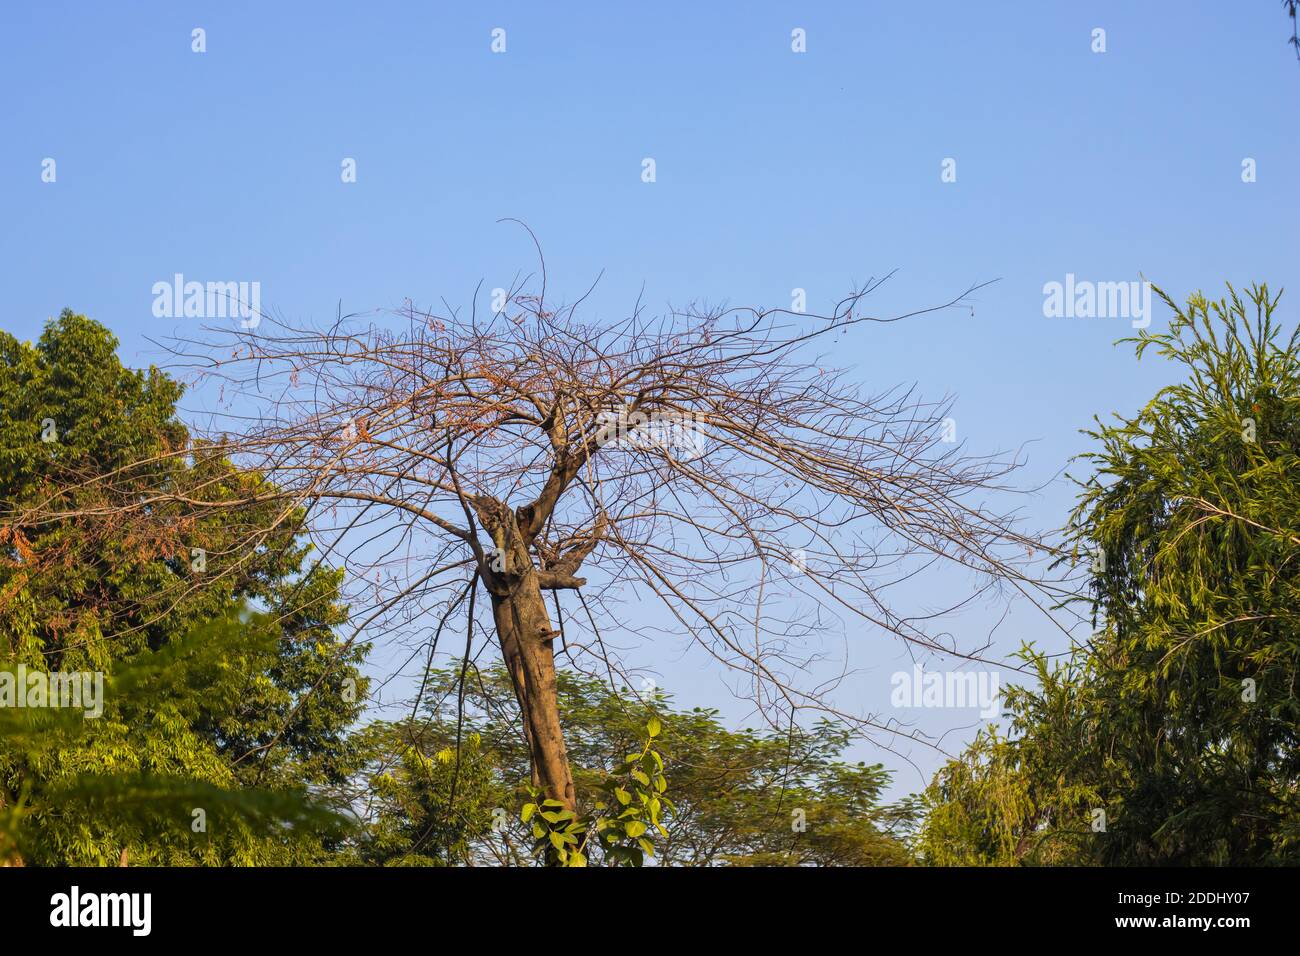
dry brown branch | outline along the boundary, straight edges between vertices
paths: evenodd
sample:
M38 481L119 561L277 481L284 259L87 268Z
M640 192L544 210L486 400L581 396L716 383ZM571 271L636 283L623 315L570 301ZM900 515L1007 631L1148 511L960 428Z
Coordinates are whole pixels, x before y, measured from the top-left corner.
M406 308L388 325L345 317L323 328L293 327L266 317L256 329L217 329L169 345L178 362L221 391L223 405L205 427L213 448L253 476L244 495L211 494L218 485L139 491L140 462L128 487L113 474L88 477L102 506L77 508L82 521L144 521L164 508L237 515L254 503L279 502L282 520L304 506L324 560L342 561L351 575L353 618L375 635L410 633L453 610L450 599L475 580L485 594L497 643L514 681L539 787L570 804L574 794L555 695L555 623L542 594L567 595L585 612L564 614L565 651L574 666L624 673L598 628L649 641L665 635L651 602L713 658L745 675L747 692L773 727L784 727L801 710L822 710L871 730L900 728L834 706L830 692L847 671L815 677L823 636L890 634L922 650L980 659L931 627L945 615L1004 587L1039 601L1051 593L1028 569L1045 545L990 504L1005 498L1016 460L972 456L941 439L948 403L928 403L903 386L869 393L817 352L843 331L885 321L860 313L871 283L822 316L747 309L685 310L648 318L640 307L617 324L585 323L574 306L550 307L543 272L538 295L514 288L507 311L483 317ZM966 569L971 588L921 615L903 614L892 595L938 562ZM15 524L68 519L65 490ZM269 528L249 528L242 547L256 549Z

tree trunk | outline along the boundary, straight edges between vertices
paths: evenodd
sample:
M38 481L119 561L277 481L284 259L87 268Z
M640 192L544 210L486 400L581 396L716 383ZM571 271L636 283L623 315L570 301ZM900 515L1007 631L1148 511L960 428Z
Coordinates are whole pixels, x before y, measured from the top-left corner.
M576 810L575 791L561 724L552 642L555 635L535 573L529 569L507 596L492 594L494 618L504 660L509 671L523 718L524 729L531 756L533 784L544 792L547 797L561 801L569 810Z

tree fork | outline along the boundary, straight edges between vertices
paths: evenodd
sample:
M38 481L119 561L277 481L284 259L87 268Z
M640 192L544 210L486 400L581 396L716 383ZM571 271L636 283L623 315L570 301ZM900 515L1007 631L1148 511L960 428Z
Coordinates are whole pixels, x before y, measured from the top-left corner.
M480 575L490 595L498 638L522 714L525 737L530 751L533 781L549 798L561 801L567 809L576 811L576 796L561 724L552 640L556 634L542 595L542 587L575 587L584 582L567 573L550 575L535 568L515 514L506 505L488 498L475 498L473 504L497 549L496 562L480 568Z

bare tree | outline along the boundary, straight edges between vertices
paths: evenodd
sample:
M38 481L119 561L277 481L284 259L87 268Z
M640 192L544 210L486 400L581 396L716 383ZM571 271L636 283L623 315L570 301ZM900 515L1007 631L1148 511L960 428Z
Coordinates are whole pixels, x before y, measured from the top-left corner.
M625 675L613 635L662 636L664 619L742 677L767 721L782 727L803 709L832 713L868 732L900 728L838 707L828 694L839 674L817 674L816 638L838 621L894 636L921 649L978 659L983 648L963 649L933 624L996 587L1036 597L1041 585L1025 569L1041 544L994 507L1016 462L969 456L944 434L949 402L928 403L904 386L868 394L822 355L846 331L885 321L859 311L877 281L849 295L829 314L694 307L649 317L640 304L618 323L584 323L576 303L550 307L544 265L537 277L518 280L503 309L488 315L407 307L385 323L341 316L327 327L299 327L265 318L256 329L217 329L169 345L179 361L221 390L221 408L209 419L207 448L270 480L236 496L208 485L113 490L114 475L94 477L103 506L78 510L85 520L143 520L163 507L229 511L281 500L283 521L305 506L323 560L342 560L361 587L351 605L357 632L421 632L430 661L450 617L468 613L466 661L473 652L476 600L490 606L490 629L513 679L538 787L572 807L576 798L556 698L556 648L575 667ZM917 617L898 610L891 593L937 562L964 568L970 587ZM244 548L256 549L269 528L248 533ZM233 551L215 571L228 574L240 561ZM56 495L43 515L62 518Z

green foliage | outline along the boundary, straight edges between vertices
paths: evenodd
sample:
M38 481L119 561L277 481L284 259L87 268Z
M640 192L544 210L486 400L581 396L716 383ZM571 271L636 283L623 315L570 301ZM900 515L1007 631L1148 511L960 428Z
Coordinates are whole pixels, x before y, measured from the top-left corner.
M588 818L579 818L575 812L566 808L562 801L554 799L543 799L538 802L542 791L530 786L528 792L530 801L523 806L520 815L521 822L529 825L534 838L533 853L535 857L560 866L586 867L587 857L584 851L590 823Z
M1263 286L1213 302L1194 294L1184 310L1160 293L1174 311L1167 333L1142 333L1135 341L1139 357L1151 350L1178 366L1183 380L1163 389L1136 415L1089 431L1100 448L1085 457L1094 468L1072 517L1074 554L1092 564L1089 600L1098 632L1067 664L1050 673L1037 657L1041 691L1020 691L1008 701L1016 717L1010 740L985 734L961 760L944 768L929 793L930 814L922 841L933 862L1033 862L1035 848L1046 842L1064 861L1118 865L1244 865L1300 862L1300 702L1295 694L1300 662L1300 329L1285 337L1274 317L1278 299ZM1105 831L1091 829L1088 819L1099 810L1105 813Z
M465 834L474 862L519 865L547 861L546 846L558 853L548 831L558 828L574 837L563 849L582 845L583 864L637 864L649 854L639 841L646 839L658 865L900 865L911 859L901 836L915 816L911 805L885 806L879 800L889 777L880 766L848 765L837 759L850 742L847 730L827 722L774 735L725 729L713 710L676 711L665 693L643 701L626 691L616 693L598 681L563 670L557 675L560 704L579 805L570 820L560 807L545 805L525 782L531 777L527 750L519 736L518 708L506 672L499 667L483 672L469 668L462 726L480 737L466 756L470 767L485 759L491 780L485 789L471 788L455 798L460 817L491 821L493 810L532 805L504 826L483 826ZM373 751L371 772L394 764L392 740L417 740L427 754L456 744L459 668L430 672L428 719L370 728L373 741L389 743ZM554 821L541 816L546 833L534 830L542 811L555 814ZM807 825L799 831L791 826L797 810ZM541 839L546 841L541 857L531 855ZM603 842L620 852L605 854Z
M943 766L921 798L925 817L914 846L923 864L938 866L1068 865L1087 862L1091 844L1091 810L1102 805L1093 772L1098 753L1082 743L1096 738L1100 706L1085 706L1084 698L1092 688L1074 660L1053 667L1046 657L1027 647L1019 655L1030 664L1038 681L1036 690L1012 685L1005 690L1004 709L1012 715L1006 736L993 725L979 732L967 750Z
M663 822L675 812L674 804L665 794L668 788L664 758L653 742L662 733L662 721L652 716L645 725L646 740L640 752L628 754L600 784L601 798L596 801L593 828L606 860L616 865L642 866L645 857L653 857L655 833L666 840L669 834Z
M274 646L274 634L263 617L233 614L204 624L159 651L145 651L118 665L105 681L102 715L89 717L83 709L0 707L0 738L5 742L1 767L19 793L0 813L0 858L32 865L116 865L126 857L133 863L158 865L289 862L297 844L342 839L346 824L342 817L312 802L302 790L245 788L212 742L192 728L192 715L235 705L241 681L230 663ZM17 665L7 664L0 670L13 675Z
M593 811L581 816L566 808L563 802L552 799L539 800L541 792L532 786L527 789L531 801L523 806L520 819L531 826L534 856L565 866L586 866L593 845L601 851L604 860L611 865L642 866L646 857L654 857L653 829L664 838L669 837L663 821L674 811L672 802L665 795L668 783L664 772L665 760L652 743L663 727L656 716L647 721L645 743L640 752L628 754L599 784L600 799L595 800Z
M489 834L497 799L490 765L477 734L469 733L458 750L446 746L430 756L425 752L411 725L377 723L363 732L362 748L384 756L369 778L368 787L379 807L358 857L361 863L395 866L435 866L465 864L471 862L471 843Z
M268 640L259 644L226 644L229 654L188 670L192 694L171 693L162 711L139 710L123 722L107 715L96 733L82 736L44 764L0 734L0 813L12 812L24 793L54 786L66 768L89 779L138 770L204 781L276 789L291 785L338 786L356 769L346 730L361 711L367 685L357 669L367 647L344 645L335 634L348 617L338 593L342 574L310 560L310 549L298 540L304 516L300 511L275 522L276 503L221 515L189 511L172 497L196 486L233 499L264 483L259 476L240 473L213 446L191 441L175 410L183 388L160 370L132 371L119 363L114 336L94 321L65 310L33 346L0 331L0 658L32 669L127 674L117 665L183 645L185 636L248 605L267 611ZM117 862L90 825L76 836L51 834L49 862ZM303 861L321 859L328 846L300 849ZM131 858L149 857L148 847L131 845ZM254 529L274 527L270 534L253 536Z

